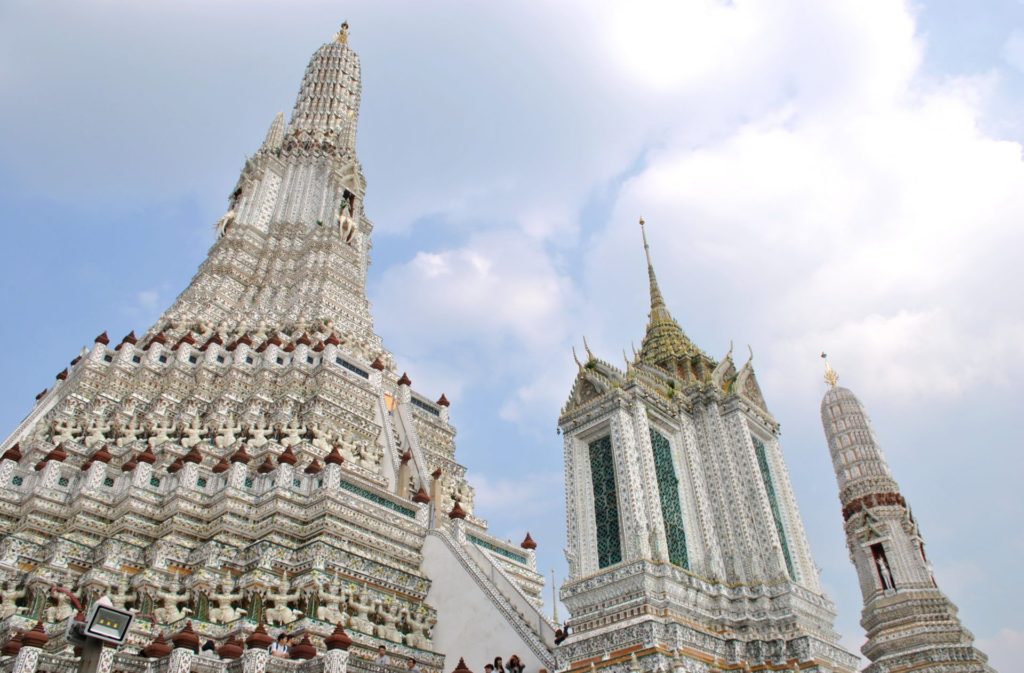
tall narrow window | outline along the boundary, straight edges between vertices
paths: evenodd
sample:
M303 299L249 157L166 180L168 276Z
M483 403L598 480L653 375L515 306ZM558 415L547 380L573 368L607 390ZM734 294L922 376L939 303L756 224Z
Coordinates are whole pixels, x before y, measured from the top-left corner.
M611 438L607 436L589 443L589 452L594 501L599 569L620 562L622 557L618 502Z
M796 576L783 523L772 476L768 461L766 447L758 438L754 437L753 442L761 475L769 502L777 533L781 544L781 548L790 577L795 580Z
M674 467L669 440L652 428L650 434L655 468L669 559L672 564L686 568L689 568L685 533L679 495L678 482Z

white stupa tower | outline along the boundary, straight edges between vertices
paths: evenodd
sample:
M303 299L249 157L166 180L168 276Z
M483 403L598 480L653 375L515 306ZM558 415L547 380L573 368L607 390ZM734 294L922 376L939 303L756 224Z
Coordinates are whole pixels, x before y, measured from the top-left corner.
M837 479L849 554L856 569L864 601L861 623L868 637L861 651L871 661L866 673L898 673L906 671L934 673L991 673L986 656L973 645L973 635L959 622L956 606L939 590L932 573L920 528L890 471L864 406L851 391L838 385L838 376L826 362L826 382L830 385L821 403L822 421Z
M397 668L414 659L424 673L451 672L461 656L477 662L515 651L532 672L553 667L554 625L545 617L532 537L517 545L493 536L474 510L474 493L458 460L446 396L417 392L374 330L366 288L372 225L364 211L365 182L354 148L361 91L360 64L345 26L309 60L290 120L277 114L261 147L246 161L207 258L176 301L141 337L132 332L116 343L104 332L65 368L0 448L0 671L51 673L76 669L74 651L62 634L78 608L107 595L114 605L140 613L127 645L109 659L107 671L227 673L295 670L299 663L266 662L266 633L291 632L300 643L293 653L308 673L386 672L373 664L382 645ZM217 644L221 659L189 659L200 638Z

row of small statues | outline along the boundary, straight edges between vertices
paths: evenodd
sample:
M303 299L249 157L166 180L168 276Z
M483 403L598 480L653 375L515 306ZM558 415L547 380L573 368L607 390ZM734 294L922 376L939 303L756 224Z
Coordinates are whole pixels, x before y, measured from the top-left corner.
M289 423L272 425L263 419L253 424L243 424L232 418L216 427L207 426L197 417L187 424L178 424L162 419L143 423L133 417L129 423L121 424L96 418L84 427L75 421L64 419L55 420L44 434L52 444L79 443L90 449L110 443L120 447L144 441L151 449L167 442L177 444L188 450L207 441L220 449L228 449L241 442L248 448L258 449L274 441L284 447L293 447L306 442L326 453L337 447L343 458L367 469L376 468L383 454L383 449L374 442L358 436L350 430L336 432L314 423L308 425L293 418Z
M373 597L365 587L358 590L353 586L335 582L320 585L315 592L291 590L287 583L282 582L258 597L264 603L263 620L270 624L286 625L308 615L296 607L303 598L307 604L316 599L315 618L391 641L422 649L429 649L436 617L424 608L411 607L397 602ZM154 622L172 624L187 617L200 618L195 609L201 602L206 603L206 621L225 624L247 616L249 612L237 605L249 603L254 595L222 584L209 593L147 588L133 595L125 580L118 586L109 588L108 594L114 606L122 609L139 608L147 611ZM30 591L9 580L0 585L0 620L29 609L23 604ZM49 591L45 586L36 591L47 591L46 607L42 610L46 621L52 623L60 622L75 614L75 608L64 593Z

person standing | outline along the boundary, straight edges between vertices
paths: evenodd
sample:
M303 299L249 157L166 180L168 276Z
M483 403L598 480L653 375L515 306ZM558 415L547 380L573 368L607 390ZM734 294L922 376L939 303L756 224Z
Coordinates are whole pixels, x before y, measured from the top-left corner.
M379 645L377 655L374 661L375 665L386 666L390 666L390 660L387 653L386 647L383 645Z
M507 673L523 673L524 668L525 668L518 656L518 655L513 654L509 659L506 667Z

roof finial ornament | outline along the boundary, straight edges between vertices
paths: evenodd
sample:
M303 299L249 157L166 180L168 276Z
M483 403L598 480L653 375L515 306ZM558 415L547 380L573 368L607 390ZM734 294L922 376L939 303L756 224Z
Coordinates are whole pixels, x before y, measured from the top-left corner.
M342 23L338 32L335 37L335 41L340 44L347 45L348 39L349 29L349 25L347 20Z
M643 244L647 261L649 267L653 267L651 260L649 246L646 235L645 223L646 224L645 220L642 215L639 219L639 224L641 228Z
M645 219L640 216L639 221L641 230L644 249L648 270L650 291L651 309L650 318L652 322L670 321L671 319L669 315L659 288L655 274L648 241L646 235Z
M828 361L828 357L826 352L822 351L819 356L824 360L825 370L824 379L833 388L837 386L839 378L835 370L833 369Z
M572 347L572 352L574 360L577 365L579 370L582 371L583 369L583 365L580 361L576 352L574 344Z
M588 357L588 362L596 359L593 354L590 348L585 336L583 336L584 347Z

